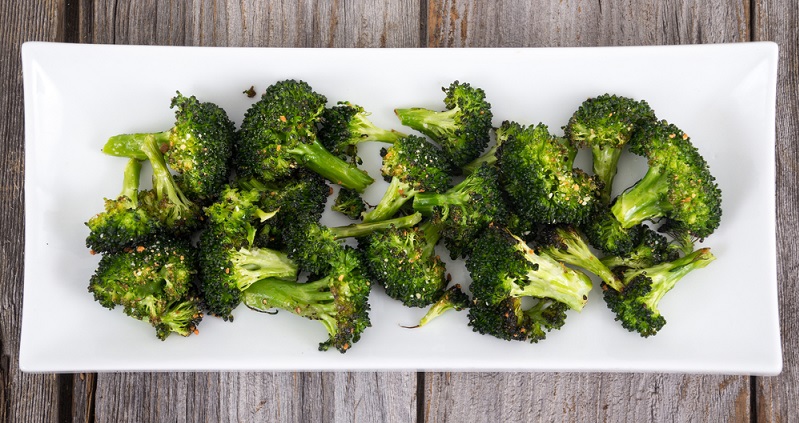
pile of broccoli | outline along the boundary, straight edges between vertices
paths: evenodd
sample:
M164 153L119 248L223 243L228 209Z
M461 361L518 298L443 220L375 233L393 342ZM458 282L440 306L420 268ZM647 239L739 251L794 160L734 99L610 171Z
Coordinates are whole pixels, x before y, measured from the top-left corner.
M661 299L688 273L713 261L709 248L693 247L719 228L722 196L705 160L682 129L659 119L645 101L605 94L581 103L558 136L547 125L505 121L494 128L491 107L483 90L457 81L444 88L441 110L412 106L393 110L408 134L374 125L366 108L344 100L332 105L305 81L285 80L272 83L246 113L238 130L222 107L177 93L170 104L175 110L175 126L162 132L110 136L102 152L127 159L120 195L105 200L105 209L88 220L87 248L102 256L88 288L100 304L111 309L121 305L125 313L154 327L158 338L196 334L204 315L232 322L238 313L283 311L322 323L328 334L318 347L346 352L371 328L369 297L373 286L408 307L429 307L415 328L423 327L448 311L465 311L472 330L501 339L540 342L550 331L563 328L567 316L584 309L596 279L607 307L621 327L645 337L657 334L667 322L657 307ZM383 143L381 175L388 184L378 204L368 205L361 196L375 179L363 169L357 146L365 142ZM625 149L648 160L648 169L643 178L614 198L613 182ZM452 259L464 259L472 280L452 281L440 253L446 250ZM334 186L339 186L329 209L357 221L349 225L330 228L321 222ZM587 148L594 159L590 172L574 167L578 150ZM152 188L140 188L141 169L147 162L152 169Z

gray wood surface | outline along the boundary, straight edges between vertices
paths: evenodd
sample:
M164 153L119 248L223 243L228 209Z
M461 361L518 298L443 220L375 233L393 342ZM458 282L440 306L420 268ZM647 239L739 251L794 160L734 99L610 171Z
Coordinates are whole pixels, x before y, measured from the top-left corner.
M799 143L799 95L799 31L796 27L799 16L799 5L795 2L784 2L769 0L755 1L754 25L755 39L777 41L780 49L779 83L777 93L777 120L776 124L777 142L776 152L777 164L777 243L779 254L778 267L780 310L783 352L783 372L779 377L757 378L757 421L791 422L799 420L799 309L796 299L799 294L797 287L797 270L799 266L799 244L797 240L797 222L799 218Z
M799 8L795 1L783 0L662 0L609 2L576 0L543 2L458 0L322 1L196 0L25 0L0 2L0 77L0 229L0 397L0 421L115 421L225 422L240 421L415 421L419 416L426 421L786 421L798 421L797 402L799 391L796 290L798 174L799 147L797 83L799 79ZM19 42L31 40L132 44L311 47L405 47L572 46L738 42L754 39L778 41L781 49L777 131L778 263L784 359L783 375L771 378L646 374L496 373L133 373L64 375L28 375L18 371L23 262L23 178L24 172L22 86L19 58Z

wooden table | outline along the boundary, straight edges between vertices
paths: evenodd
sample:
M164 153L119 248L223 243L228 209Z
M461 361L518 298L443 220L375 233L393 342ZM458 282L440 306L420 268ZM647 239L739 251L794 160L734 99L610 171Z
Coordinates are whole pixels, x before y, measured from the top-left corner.
M2 45L0 107L0 319L0 421L224 422L231 421L470 421L493 422L528 421L786 421L799 421L799 336L796 275L799 264L797 225L799 139L797 95L799 75L799 4L794 0L651 0L637 1L385 0L381 1L139 0L8 0L0 2L0 41ZM784 369L780 377L710 376L657 374L483 373L135 373L59 375L22 374L18 369L23 271L24 184L23 103L19 49L21 42L32 40L93 43L225 46L335 47L436 47L644 45L735 42L774 40L781 46L777 112L777 239Z

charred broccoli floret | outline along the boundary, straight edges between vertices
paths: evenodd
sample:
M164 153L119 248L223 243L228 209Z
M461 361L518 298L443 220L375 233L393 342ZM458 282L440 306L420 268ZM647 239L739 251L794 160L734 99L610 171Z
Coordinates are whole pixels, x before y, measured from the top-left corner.
M638 243L634 248L624 255L603 257L601 261L608 267L612 269L621 267L626 268L647 268L665 262L676 260L679 256L680 250L671 243L667 238L644 225L641 225L641 236Z
M405 328L419 328L424 326L445 313L451 310L460 311L469 308L471 301L467 294L463 292L460 285L457 284L444 291L441 296L428 310L417 325Z
M361 161L357 154L358 143L372 141L383 142L392 144L407 135L394 130L388 130L377 127L368 117L370 113L366 112L363 107L347 102L339 102L337 106L325 109L322 115L322 125L319 131L319 140L327 150L345 160L350 160L359 165Z
M484 91L469 84L455 81L448 87L441 88L446 94L444 101L447 110L440 112L422 108L395 109L395 113L399 118L402 124L417 130L431 138L441 146L445 154L457 169L476 159L481 154L488 144L492 127L492 118L491 105L486 100Z
M111 309L120 304L128 316L150 323L156 330L156 336L163 341L173 332L185 337L197 332L196 327L202 318L200 303L195 294L194 285L197 271L194 253L187 243L165 238L160 238L134 248L103 255L95 273L91 278L88 289L102 306Z
M317 138L317 125L324 110L327 98L317 93L305 82L293 80L284 80L276 83L267 88L261 99L252 106L246 113L239 133L236 158L238 173L244 177L256 177L268 182L287 177L298 167L308 168L334 183L361 192L374 181L367 173L345 162L325 149Z
M611 195L613 180L616 174L618 161L624 146L637 131L656 122L655 114L646 101L637 101L630 98L607 94L585 100L564 127L565 136L575 145L584 148L590 148L593 156L593 170L602 184L600 199L605 204L609 204Z
M718 227L721 217L721 193L709 168L707 163L690 141L688 135L674 125L663 121L649 126L635 135L629 144L631 152L647 158L649 167L645 176L633 186L629 188L617 198L610 209L623 228L629 228L648 220L653 222L665 217L670 231L674 233L684 233L696 238L702 239L710 235Z
M474 238L483 230L490 225L504 225L508 215L504 197L499 182L498 170L493 166L485 164L452 188L442 193L419 193L414 197L413 209L427 215L437 213L444 225L442 233L445 243L451 254L452 258L463 257L469 254Z
M623 288L620 292L603 285L605 302L625 329L638 333L643 337L655 335L667 322L658 309L658 305L664 295L672 289L680 279L692 271L706 266L715 259L708 248L703 248L676 260L641 269L630 269L621 273Z
M550 135L547 126L542 124L532 127L518 127L517 123L505 122L500 130L509 135L497 150L497 166L500 170L501 181L512 206L521 217L537 223L550 224L579 224L590 217L598 201L599 185L595 178L572 166L577 151L564 139Z
M360 195L356 191L343 188L339 190L338 195L334 201L334 203L331 207L332 210L337 211L352 219L359 219L366 210L366 205Z
M363 214L363 222L384 220L393 217L403 205L417 194L423 192L442 192L448 188L450 179L449 173L450 165L439 149L423 138L411 135L395 142L391 147L381 150L383 161L381 171L389 186L380 201L374 209Z
M243 303L255 311L269 312L274 309L281 309L306 318L320 321L328 331L329 339L319 344L319 349L324 351L333 346L343 354L359 340L364 330L371 325L368 312L370 307L368 302L371 286L363 271L357 251L349 247L338 246L328 258L329 266L321 278L303 283L272 278L263 279L250 286L243 294Z
M597 212L586 221L581 227L591 245L608 255L626 255L634 248L640 240L643 229L643 225L637 225L624 229L607 206L599 206Z
M176 109L174 127L164 132L148 134L134 134L118 135L110 138L102 150L107 154L153 161L153 155L163 155L168 166L177 173L176 182L180 188L178 196L184 195L195 202L207 203L216 197L228 181L229 168L235 137L235 126L223 109L212 103L198 101L195 96L185 97L179 92L172 100L171 107ZM161 195L159 186L170 184L166 181L154 185ZM160 163L153 163L154 169L160 167ZM175 204L180 203L172 199Z

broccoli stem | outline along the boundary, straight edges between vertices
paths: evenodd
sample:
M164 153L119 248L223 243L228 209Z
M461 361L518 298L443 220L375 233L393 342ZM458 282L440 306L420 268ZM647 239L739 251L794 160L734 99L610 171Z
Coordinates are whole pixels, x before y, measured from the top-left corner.
M363 214L363 223L374 222L388 219L394 216L397 212L415 193L408 184L403 182L398 178L392 177L390 184L380 201L374 209Z
M140 182L141 161L137 159L130 159L124 170L123 183L123 187L119 197L126 197L129 201L128 205L131 209L136 207L138 202L138 190Z
M418 193L414 196L413 205L414 210L421 213L426 216L432 215L435 207L461 206L469 202L470 196L467 191L472 181L468 178L444 193Z
M160 151L163 152L163 148L168 148L171 130L162 132L154 133L123 134L110 137L104 146L102 151L106 154L119 157L127 157L142 160L150 159L144 151L143 147L148 137L154 137Z
M315 139L313 143L300 143L294 148L289 151L289 154L308 168L327 179L333 182L361 193L374 181L366 172L345 162L325 149L319 141Z
M402 125L412 128L421 132L436 141L440 142L447 139L459 129L459 124L455 121L455 117L460 113L460 108L456 107L449 110L440 112L422 108L395 109L395 113L400 120Z
M569 308L579 311L584 307L592 286L590 279L583 273L570 270L561 263L553 259L544 259L529 249L524 249L525 258L531 263L535 263L537 268L527 273L530 283L521 287L518 283L514 283L510 293L515 297L523 297L527 296L549 298L566 304Z
M415 213L410 215L381 221L374 222L350 224L351 225L329 228L335 239L339 239L353 237L360 237L368 235L376 231L388 229L392 227L401 228L405 228L412 227L420 221L422 217L420 213Z
M320 320L332 337L338 332L337 323L334 317L337 312L333 294L329 289L331 282L329 276L316 281L303 283L272 278L263 279L255 283L242 293L242 302L251 309L263 312L269 312L274 309L283 309L300 316L316 320Z
M176 184L171 173L168 168L158 143L157 138L151 134L146 136L141 146L141 152L142 150L153 167L153 186L159 201L166 196L171 203L175 205L177 209L187 211L192 203L185 196Z
M628 229L645 221L659 218L665 215L672 207L665 197L669 186L668 182L662 175L659 167L650 167L645 176L633 186L619 196L611 207L611 211L623 228Z
M651 292L645 296L644 303L648 306L650 310L656 310L659 303L663 296L671 290L679 280L692 271L706 266L715 260L715 256L711 253L709 248L701 248L681 258L644 269L635 270L624 274L625 280L631 280L636 276L640 274L644 274L651 279L652 283L651 288Z
M266 278L275 278L285 280L296 280L298 269L297 265L284 253L266 248L258 248L248 249L242 248L231 259L232 264L236 267L239 277L236 282L239 290L245 290L259 280Z
M444 226L443 221L438 221L428 220L420 225L419 228L424 235L426 244L422 249L422 255L425 257L433 257L435 254L435 247L442 236L441 232Z
M579 239L574 239L571 234L563 230L557 230L566 246L565 251L556 246L552 246L542 249L542 253L546 254L559 261L583 268L596 275L615 290L620 291L623 287L619 278L598 258L589 250L586 244Z
M480 156L471 162L462 167L462 171L464 175L469 175L474 172L484 163L491 165L497 162L496 151L497 153L498 144L495 144L488 150Z
M593 170L603 184L600 194L600 200L605 204L609 204L612 192L613 179L617 173L617 166L622 150L621 148L602 147L595 144L592 148L593 164Z
M181 301L169 307L168 311L160 317L160 321L156 325L156 331L159 339L164 340L172 331L182 336L188 336L193 333L198 333L196 326L202 315L201 311L197 304L193 301Z
M350 129L351 133L361 135L356 139L351 140L350 144L355 144L367 141L377 141L392 144L402 138L407 137L406 134L393 130L387 130L377 126L369 120L361 113L356 113L350 125Z

